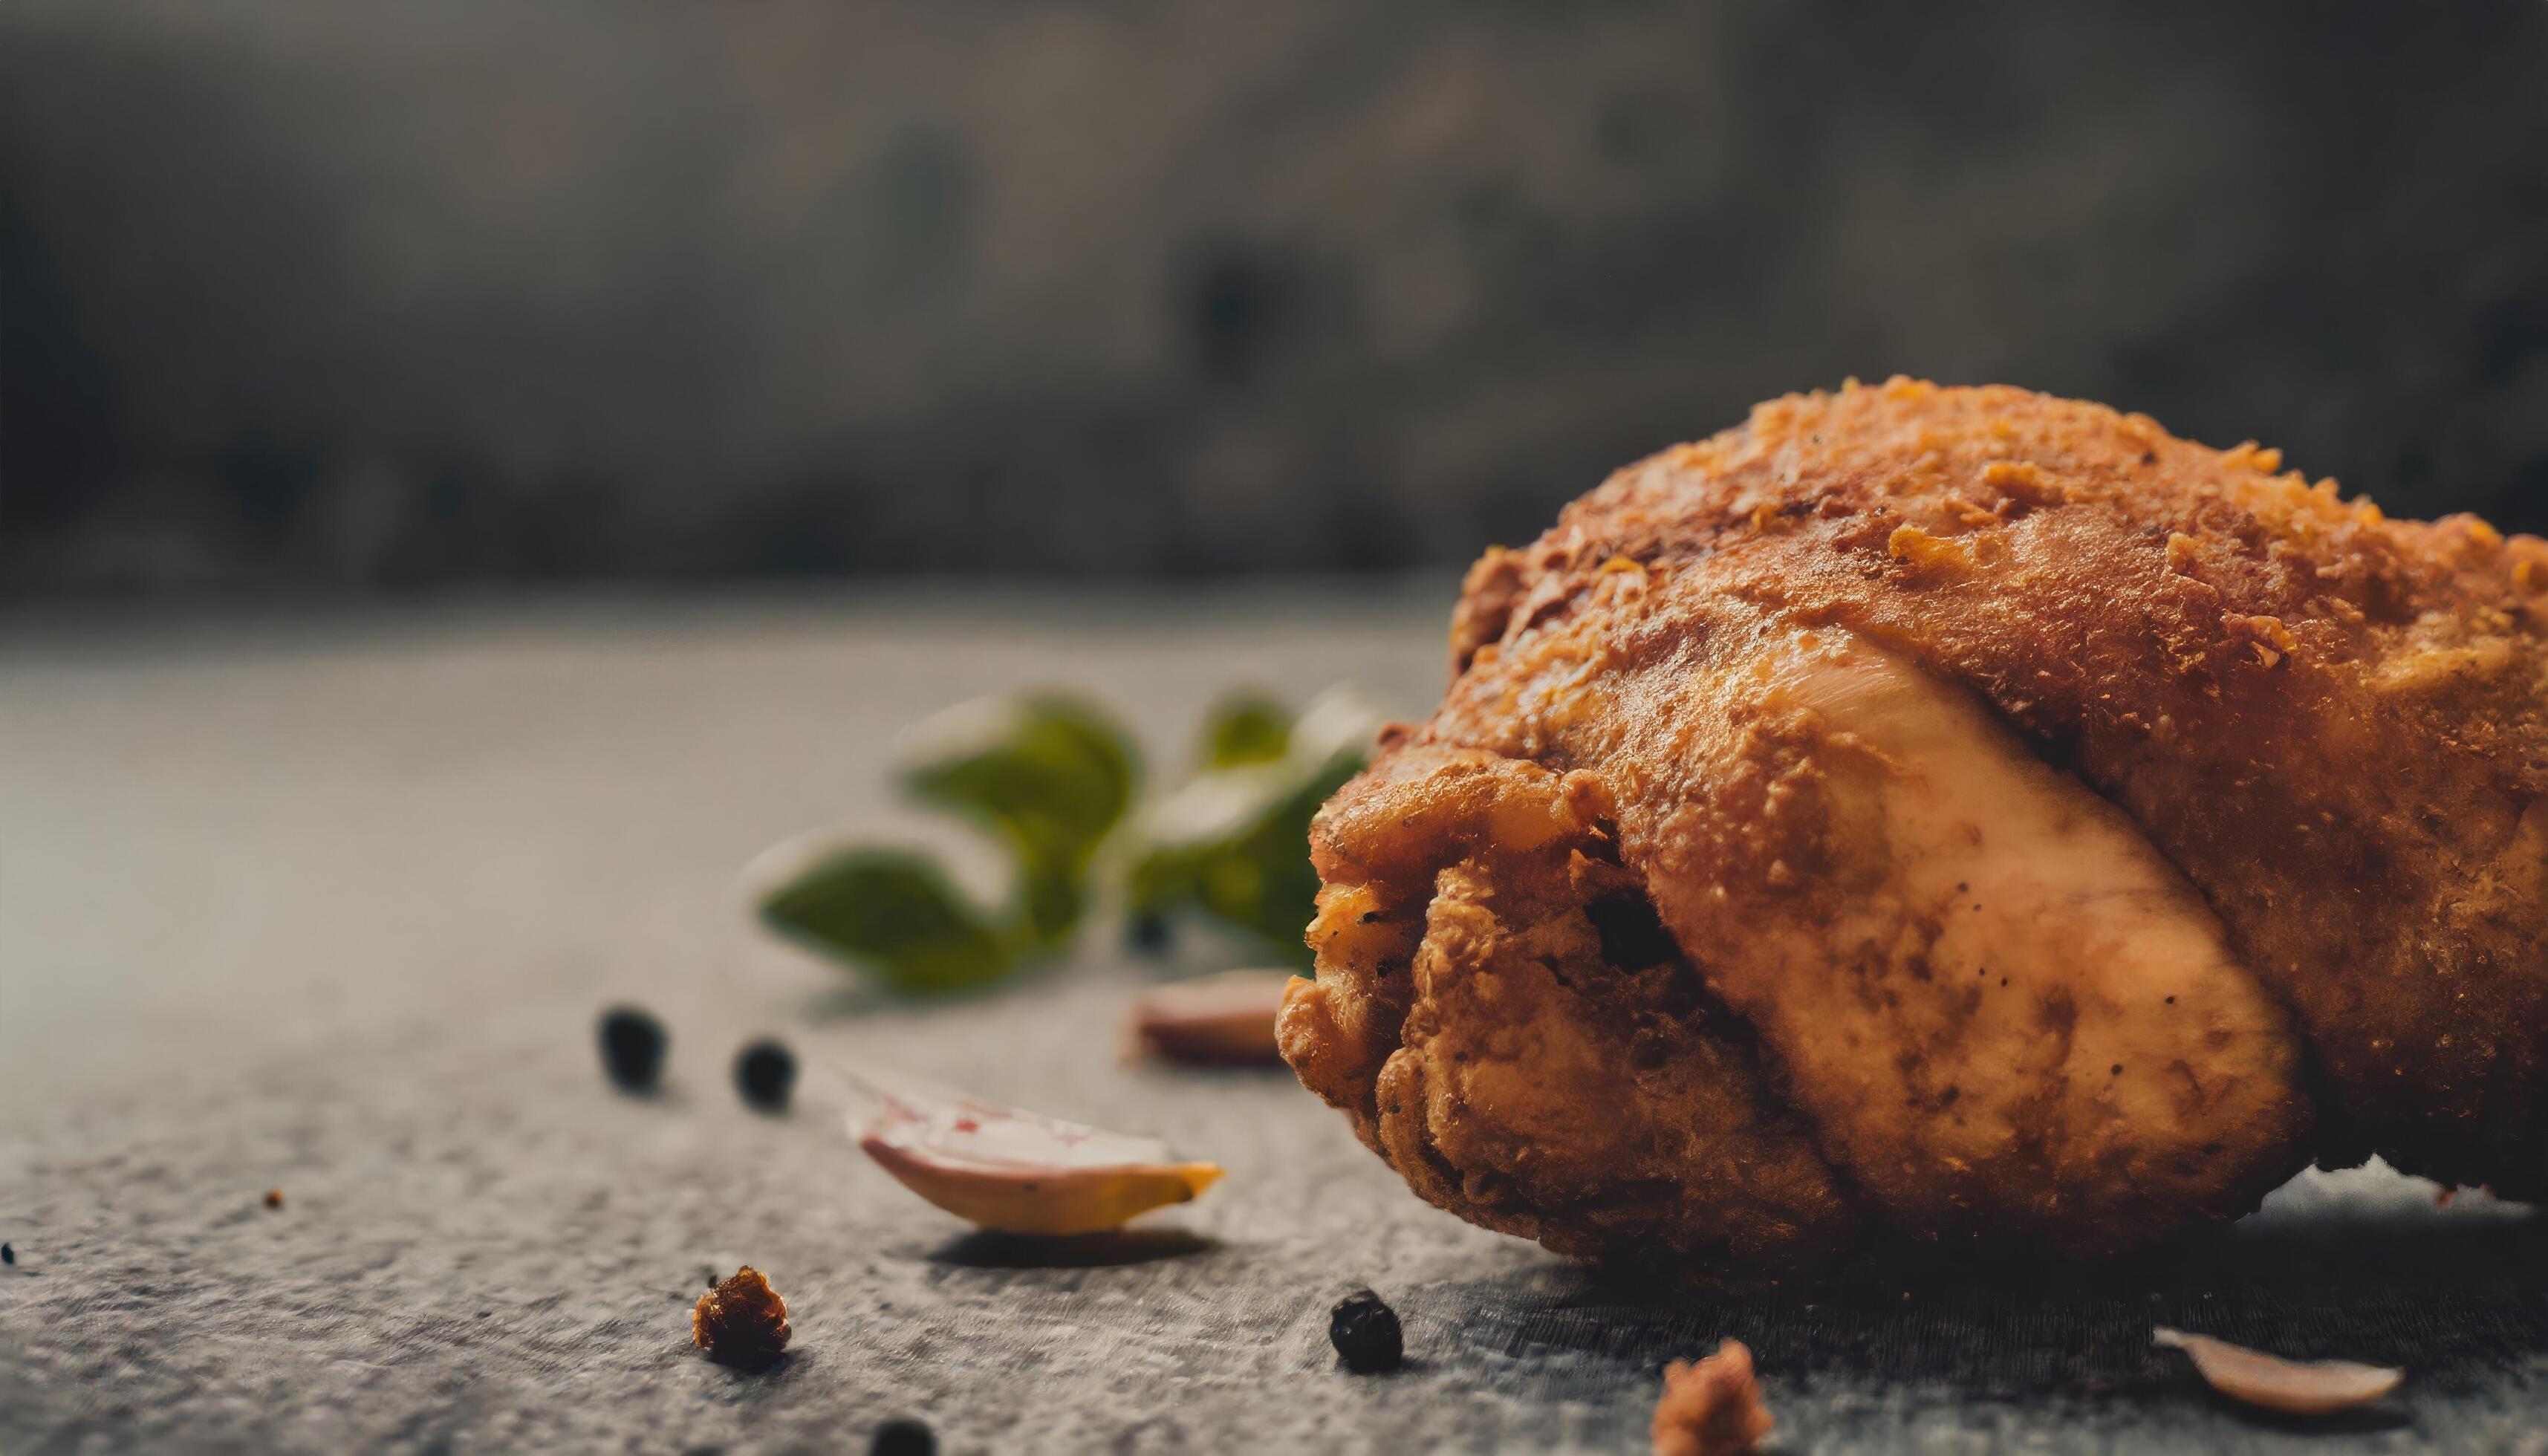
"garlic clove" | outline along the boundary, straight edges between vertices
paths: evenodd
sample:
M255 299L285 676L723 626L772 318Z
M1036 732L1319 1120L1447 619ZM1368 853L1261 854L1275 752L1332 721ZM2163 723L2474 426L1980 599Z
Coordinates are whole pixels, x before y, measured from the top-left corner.
M856 1080L884 1105L877 1117L856 1131L861 1148L896 1179L931 1203L987 1229L1021 1234L1057 1236L1108 1231L1150 1210L1195 1199L1223 1175L1219 1164L1174 1159L1163 1143L1049 1118L917 1082L861 1077Z
M1287 970L1232 970L1156 987L1136 998L1131 1015L1131 1034L1135 1049L1164 1060L1199 1065L1275 1064L1280 1062L1274 1027L1293 975Z

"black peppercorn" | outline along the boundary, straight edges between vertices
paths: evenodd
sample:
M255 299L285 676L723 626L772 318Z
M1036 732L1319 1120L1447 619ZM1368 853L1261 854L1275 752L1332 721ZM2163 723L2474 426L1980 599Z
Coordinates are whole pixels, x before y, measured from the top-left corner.
M1360 1290L1341 1301L1331 1311L1329 1330L1331 1343L1350 1371L1366 1374L1397 1369L1403 1360L1403 1332L1395 1312L1371 1289Z
M632 1007L613 1008L603 1016L598 1030L604 1065L611 1079L624 1090L641 1092L654 1089L661 1077L668 1040L663 1026L654 1016Z
M929 1425L916 1419L898 1418L884 1422L874 1432L869 1449L872 1456L934 1456L938 1445Z
M17 1262L14 1247L6 1242L0 1242L0 1264L13 1265Z
M785 1112L797 1071L795 1059L785 1046L775 1041L764 1040L747 1045L738 1054L734 1066L735 1081L744 1099L755 1108L770 1113Z

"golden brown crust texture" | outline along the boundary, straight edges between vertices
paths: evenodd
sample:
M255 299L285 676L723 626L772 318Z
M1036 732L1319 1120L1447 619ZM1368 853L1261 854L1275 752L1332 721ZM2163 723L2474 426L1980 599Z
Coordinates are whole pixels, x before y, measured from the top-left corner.
M2142 417L2006 388L1947 389L1899 380L1764 404L1744 426L1631 466L1574 504L1539 542L1482 560L1453 619L1453 684L1436 716L1337 797L1318 825L1320 981L1286 1008L1285 1054L1427 1197L1483 1222L1584 1251L1722 1255L1742 1227L1796 1228L1761 1248L1828 1251L1865 1223L1919 1234L2001 1233L2102 1249L2243 1209L2303 1157L2349 1161L2375 1149L2403 1168L2520 1195L2548 1185L2548 663L2540 644L2548 546L2470 518L2401 522L2280 470L2275 451L2192 445ZM1663 923L1689 1012L1672 1016L1584 928L1594 903L1634 904ZM1678 1055L1712 1047L1705 1092L1636 1080L1635 1038L1668 1021ZM1774 1198L1716 1194L1728 1166L1767 1155L1739 1136L1801 1151ZM1565 1132L1631 1086L1645 1100L1594 1138ZM1688 1207L1619 1216L1666 1185Z

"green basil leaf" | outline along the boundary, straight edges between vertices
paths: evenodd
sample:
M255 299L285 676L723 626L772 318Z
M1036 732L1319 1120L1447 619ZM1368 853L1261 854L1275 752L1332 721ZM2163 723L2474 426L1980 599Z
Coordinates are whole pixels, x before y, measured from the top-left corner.
M1291 751L1279 761L1202 773L1152 806L1140 822L1141 843L1127 876L1128 909L1138 920L1198 911L1247 934L1290 962L1306 966L1311 958L1302 937L1314 912L1319 881L1306 843L1311 821L1322 803L1367 764L1374 718L1357 700L1332 692L1320 699L1289 734Z
M984 823L1045 857L1085 856L1121 818L1131 802L1138 779L1138 762L1129 736L1099 709L1071 697L1046 696L965 704L915 728L902 777L906 788L921 800Z
M1005 977L1018 965L1017 950L946 877L935 863L922 856L894 850L855 849L831 854L762 899L758 909L763 922L778 934L821 953L867 967L898 991L928 994L971 989Z
M1206 770L1222 770L1281 760L1289 753L1292 723L1291 714L1279 701L1254 693L1235 693L1221 700L1210 710L1205 724L1202 763Z
M1127 813L1138 780L1138 764L1130 736L1095 706L1064 695L974 702L940 715L915 728L903 775L904 787L921 801L972 820L1002 836L1017 859L1025 929L1034 943L1049 948L1067 940L1085 908L1087 869L1097 846Z

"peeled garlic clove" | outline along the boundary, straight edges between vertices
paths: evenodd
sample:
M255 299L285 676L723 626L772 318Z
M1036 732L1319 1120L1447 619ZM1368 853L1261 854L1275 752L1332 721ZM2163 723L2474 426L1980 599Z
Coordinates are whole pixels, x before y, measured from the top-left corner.
M988 1229L1021 1234L1065 1235L1111 1230L1148 1210L1192 1200L1223 1176L1218 1164L1175 1160L1163 1143L1069 1123L914 1082L856 1079L884 1105L881 1114L857 1133L862 1149L907 1187L933 1204Z
M2294 1414L2324 1414L2368 1404L2394 1391L2406 1377L2404 1369L2376 1367L2345 1361L2294 1362L2213 1338L2161 1326L2153 1329L2153 1343L2186 1351L2206 1382L2226 1396L2249 1404Z
M1273 1064L1280 1061L1274 1026L1293 975L1285 970L1231 970L1150 989L1136 1000L1132 1015L1132 1035L1136 1048L1165 1060L1194 1064Z

